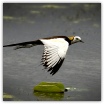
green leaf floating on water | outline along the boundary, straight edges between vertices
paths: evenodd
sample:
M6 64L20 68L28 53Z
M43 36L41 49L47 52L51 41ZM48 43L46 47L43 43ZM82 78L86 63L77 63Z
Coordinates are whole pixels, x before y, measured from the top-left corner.
M20 101L20 99L19 99L13 95L7 93L3 93L3 101Z
M3 98L6 99L6 98L10 99L14 98L14 96L6 93L3 93Z
M63 84L59 82L42 82L40 83L34 87L34 91L43 92L64 92L65 89Z

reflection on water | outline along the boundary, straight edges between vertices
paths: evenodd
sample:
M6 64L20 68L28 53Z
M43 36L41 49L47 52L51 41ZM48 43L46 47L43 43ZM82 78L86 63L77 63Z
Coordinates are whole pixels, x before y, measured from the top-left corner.
M50 93L38 92L34 92L34 96L38 99L36 100L43 100L41 101L48 100L62 100L64 97L64 93Z

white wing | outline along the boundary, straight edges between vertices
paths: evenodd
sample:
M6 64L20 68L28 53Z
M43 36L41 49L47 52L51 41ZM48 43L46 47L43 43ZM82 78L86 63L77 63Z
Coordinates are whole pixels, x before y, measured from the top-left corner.
M50 75L51 74L54 75L59 69L61 66L65 58L66 53L68 48L68 42L61 38L57 38L59 39L48 39L50 40L41 39L42 43L43 41L44 47L44 52L42 58L42 63L45 68L49 70L47 71L51 71Z

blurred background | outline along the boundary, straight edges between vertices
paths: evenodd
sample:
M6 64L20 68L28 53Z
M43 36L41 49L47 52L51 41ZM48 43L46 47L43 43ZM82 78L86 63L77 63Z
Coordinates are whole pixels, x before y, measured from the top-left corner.
M55 101L53 100L68 101L101 101L101 4L99 3L4 3L3 6L3 45L16 43L35 40L38 39L53 36L62 35L69 36L76 35L80 36L85 43L81 43L75 44L70 46L66 56L66 58L62 66L58 72L52 77L46 70L41 70L44 68L40 64L41 58L43 51L43 46L38 46L30 48L25 49L13 50L13 47L3 48L3 91L4 95L9 94L9 98L3 98L5 100L40 101L46 100L50 100ZM43 94L34 94L33 89L35 85L42 81L61 82L67 87L71 87L70 91L64 93L58 96L53 97L48 95L40 96Z

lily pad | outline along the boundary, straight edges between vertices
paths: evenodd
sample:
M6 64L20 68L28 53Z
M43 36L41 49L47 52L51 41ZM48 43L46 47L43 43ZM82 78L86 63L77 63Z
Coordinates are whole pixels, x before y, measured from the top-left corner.
M64 92L65 89L63 84L59 82L42 82L40 83L34 87L34 91L43 92Z
M10 99L14 98L14 96L9 94L3 93L3 98L6 99Z
M19 99L12 95L7 93L3 93L3 101L21 101Z

